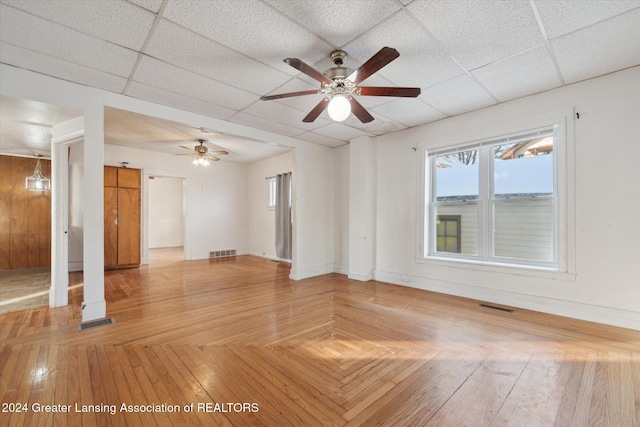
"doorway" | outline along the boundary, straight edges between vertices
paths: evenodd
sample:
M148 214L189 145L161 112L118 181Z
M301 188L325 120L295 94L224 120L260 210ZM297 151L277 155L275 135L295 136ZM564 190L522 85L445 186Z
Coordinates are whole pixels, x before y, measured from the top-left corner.
M184 218L184 178L150 175L148 179L148 234L149 264L156 266L162 264L171 264L184 260L185 233Z

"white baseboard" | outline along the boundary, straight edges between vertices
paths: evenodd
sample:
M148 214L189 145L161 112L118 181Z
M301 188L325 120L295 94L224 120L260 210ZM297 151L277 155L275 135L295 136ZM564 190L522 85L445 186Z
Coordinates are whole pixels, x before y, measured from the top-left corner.
M69 262L68 265L68 271L70 272L74 272L83 271L83 261L78 261L74 262Z
M376 271L374 275L375 280L393 284L484 301L577 319L637 330L640 330L640 312L619 309L576 302L543 297L493 289L451 283L420 277L380 271Z
M329 274L334 272L333 264L325 264L325 265L294 269L292 268L290 273L289 278L293 280L300 280L312 277L320 276L325 274Z

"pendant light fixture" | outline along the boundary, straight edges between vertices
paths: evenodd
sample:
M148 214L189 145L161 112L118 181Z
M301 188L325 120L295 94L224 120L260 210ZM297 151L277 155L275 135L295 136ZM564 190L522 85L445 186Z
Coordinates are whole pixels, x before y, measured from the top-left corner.
M42 175L41 170L40 155L36 155L37 161L33 176L26 177L25 182L25 189L31 191L48 191L51 189L50 184L50 180Z

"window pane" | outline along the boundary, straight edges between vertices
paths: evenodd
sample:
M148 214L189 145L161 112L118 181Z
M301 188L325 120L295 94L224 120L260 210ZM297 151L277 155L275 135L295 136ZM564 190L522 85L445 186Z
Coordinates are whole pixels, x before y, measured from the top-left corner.
M435 218L455 216L459 216L460 232L460 236L445 234L448 228L450 223L457 228L456 221L441 221L437 220L437 229L443 232L438 234L438 240L436 250L438 252L456 252L468 255L478 255L478 221L479 209L477 203L469 203L467 204L446 205L436 206ZM455 244L454 248L450 248L445 236L454 238L460 241L460 245Z
M434 163L436 170L436 186L435 195L437 201L472 200L477 199L479 194L479 154L477 150L462 152L434 157Z
M553 261L553 201L548 199L522 201L518 200L505 200L495 201L493 210L494 222L494 253L495 257L501 257L541 261Z
M554 190L553 151L553 137L547 137L493 146L494 160L494 193L496 198L528 197L552 195Z
M448 252L458 253L457 237L446 237L445 242L445 251Z
M452 221L452 220L446 222L446 235L449 236L457 236L458 232L457 233L458 226L458 222L456 221Z

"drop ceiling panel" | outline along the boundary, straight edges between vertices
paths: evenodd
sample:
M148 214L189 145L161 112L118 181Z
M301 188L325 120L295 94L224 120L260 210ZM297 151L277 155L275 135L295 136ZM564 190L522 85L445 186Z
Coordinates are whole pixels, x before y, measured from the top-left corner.
M241 87L245 90L261 95L284 83L291 76L263 64L233 50L218 44L168 21L163 19L159 24L148 45L146 53L182 68L191 70L197 73L235 87Z
M161 105L165 105L219 119L226 120L237 111L190 97L136 82L131 82L124 94L132 97L147 100Z
M293 137L301 133L301 131L288 125L284 125L270 120L241 112L233 115L229 120L231 122L248 126L287 136Z
M271 101L259 101L244 109L243 112L259 117L287 125L300 130L300 132L310 131L322 125L317 120L312 123L306 123L301 120L307 115L309 111L301 111L277 102ZM323 98L318 97L316 104Z
M504 101L552 89L562 84L546 46L542 46L474 70L472 74L488 91L500 101Z
M338 47L342 46L385 19L400 9L397 3L392 0L350 0L347 4L343 0L317 1L266 0L267 2L296 22L308 28L316 34Z
M389 80L393 85L424 88L459 75L464 72L435 40L429 36L422 26L406 13L397 13L374 29L366 33L344 47L348 54L352 56L347 63L355 69L367 60L382 48L386 46L395 48L399 52L400 56L382 69L372 77L382 76ZM372 79L366 79L365 85L379 85L376 83L371 83Z
M631 12L559 38L551 42L562 73L568 84L636 65L640 63L640 37L638 37L638 31L640 20L640 8Z
M463 75L434 86L423 91L423 99L428 100L429 104L445 114L451 116L486 107L497 103L476 81L466 75Z
M315 133L333 138L339 140L346 142L352 139L362 136L372 136L365 132L334 122L332 122L326 126L321 127L314 130L313 133Z
M131 71L135 63L137 55L134 51L95 38L4 5L0 5L0 39L7 43L91 68L120 76L127 77Z
M234 110L239 110L258 100L257 96L241 90L201 76L149 57L143 57L134 75L135 81L157 87L169 91Z
M342 124L361 131L371 136L376 136L405 129L407 126L383 116L379 115L377 109L370 109L369 112L376 118L372 121L367 123L362 123L353 115L349 116Z
M54 22L100 39L133 49L138 50L142 47L146 37L154 21L155 15L126 1L117 0L105 1L60 1L4 0L4 3L23 10L47 20Z
M416 126L423 123L439 120L446 117L446 115L423 102L419 101L408 103L402 102L406 100L399 99L373 108L373 112L377 113L401 124L410 127Z
M298 72L281 61L285 58L290 57L304 58L312 63L331 51L331 46L299 25L259 0L228 1L223 3L185 0L176 0L168 3L163 16L227 47L232 48L267 65L276 67L283 72L293 75Z
M459 62L469 70L479 67L541 44L545 42L540 31L529 2L516 0L506 0L498 2L484 1L466 1L455 0L438 2L434 1L414 2L406 7Z
M26 69L37 70L41 73L62 79L113 92L122 93L125 87L127 81L125 78L99 71L56 58L40 53L20 48L15 46L0 42L0 62L11 64Z
M336 147L341 146L346 144L346 142L341 140L337 139L311 132L310 132L299 135L297 135L296 138L309 142L330 147Z
M610 18L634 8L640 7L640 0L577 1L573 0L535 0L535 4L549 39L553 39L558 37Z

